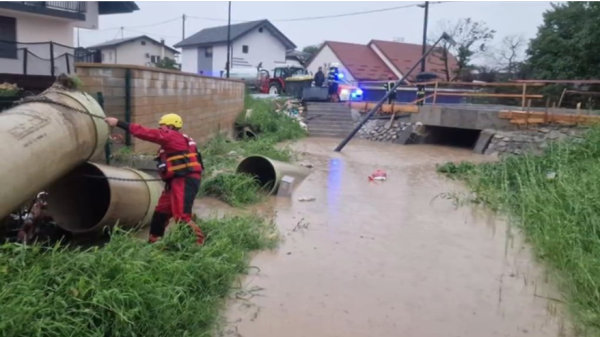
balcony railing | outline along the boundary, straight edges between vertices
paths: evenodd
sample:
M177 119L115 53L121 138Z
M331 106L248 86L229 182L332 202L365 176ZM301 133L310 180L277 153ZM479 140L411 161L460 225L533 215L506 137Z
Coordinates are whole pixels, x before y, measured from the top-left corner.
M34 7L52 9L66 11L70 12L83 14L87 12L87 3L83 1L50 1L46 2L42 1L33 1L29 2L20 2L21 4Z

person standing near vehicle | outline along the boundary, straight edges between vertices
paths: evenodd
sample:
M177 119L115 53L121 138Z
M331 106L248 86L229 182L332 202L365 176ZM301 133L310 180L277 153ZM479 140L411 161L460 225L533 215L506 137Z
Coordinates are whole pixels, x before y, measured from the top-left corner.
M392 89L396 83L390 75L388 82L387 81L384 85L384 88L386 92L390 92L390 94L388 97L387 103L390 104L396 100L396 90L392 91Z
M160 117L158 129L149 128L133 123L127 123L111 117L106 118L105 122L112 127L118 127L132 134L134 137L160 145L157 158L159 173L166 186L160 197L151 220L149 242L153 243L164 236L166 228L171 218L178 222L186 222L196 235L198 244L203 244L205 237L201 230L192 220L192 209L194 200L199 190L203 166L201 156L193 139L179 132L183 125L182 119L179 115L171 113Z
M319 67L318 70L314 76L314 80L316 88L317 87L322 87L324 82L325 82L325 76L323 72L322 67Z

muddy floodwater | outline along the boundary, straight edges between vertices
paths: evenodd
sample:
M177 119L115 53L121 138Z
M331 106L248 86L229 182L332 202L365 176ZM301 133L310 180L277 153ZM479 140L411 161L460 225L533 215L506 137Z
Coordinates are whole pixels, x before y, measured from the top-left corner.
M460 184L441 177L435 171L435 163L464 160L479 161L489 159L468 150L435 146L409 146L353 141L340 154L332 151L338 141L310 138L293 145L302 154L301 161L313 163L312 174L302 183L291 198L275 198L262 209L277 211L276 222L285 240L277 251L258 253L250 264L256 267L243 281L243 290L228 304L227 323L222 336L265 337L395 337L570 336L561 304L561 297L549 283L546 273L532 260L530 252L515 229L509 230L504 222L485 210L456 206L451 196L466 191ZM382 183L369 183L367 178L375 169L384 169L389 179ZM211 208L210 200L197 203L199 208ZM315 197L315 202L299 202L300 197Z

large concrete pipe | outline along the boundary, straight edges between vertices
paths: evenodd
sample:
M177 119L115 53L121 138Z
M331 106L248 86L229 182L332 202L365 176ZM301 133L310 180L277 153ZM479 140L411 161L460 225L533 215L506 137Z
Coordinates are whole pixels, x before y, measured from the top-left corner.
M162 184L154 178L143 172L128 168L119 168L87 162L81 165L51 185L49 189L48 208L50 213L54 218L59 226L68 231L75 233L85 233L100 232L103 228L112 227L117 223L122 228L127 229L138 226L143 227L149 224L151 218L162 189Z
M270 193L273 194L277 192L281 179L285 176L292 176L295 180L296 184L300 184L310 173L310 170L304 167L299 166L275 160L262 156L251 156L242 160L238 165L236 171L238 173L244 173L252 175L256 177L262 187L268 188Z
M77 166L102 153L110 130L103 120L72 109L77 109L99 116L105 116L103 111L94 98L82 92L53 87L35 98L38 102L26 103L0 113L0 174L2 181L0 192L0 219L9 214L30 198L57 179L66 174ZM45 102L40 100L50 100L63 105Z

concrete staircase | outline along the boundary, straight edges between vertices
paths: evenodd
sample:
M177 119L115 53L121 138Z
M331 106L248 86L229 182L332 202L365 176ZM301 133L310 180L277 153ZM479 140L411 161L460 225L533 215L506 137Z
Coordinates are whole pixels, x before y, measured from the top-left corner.
M309 102L307 105L307 124L310 137L327 137L342 138L348 135L354 127L354 122L352 118L350 107L346 104L342 103L323 103Z

